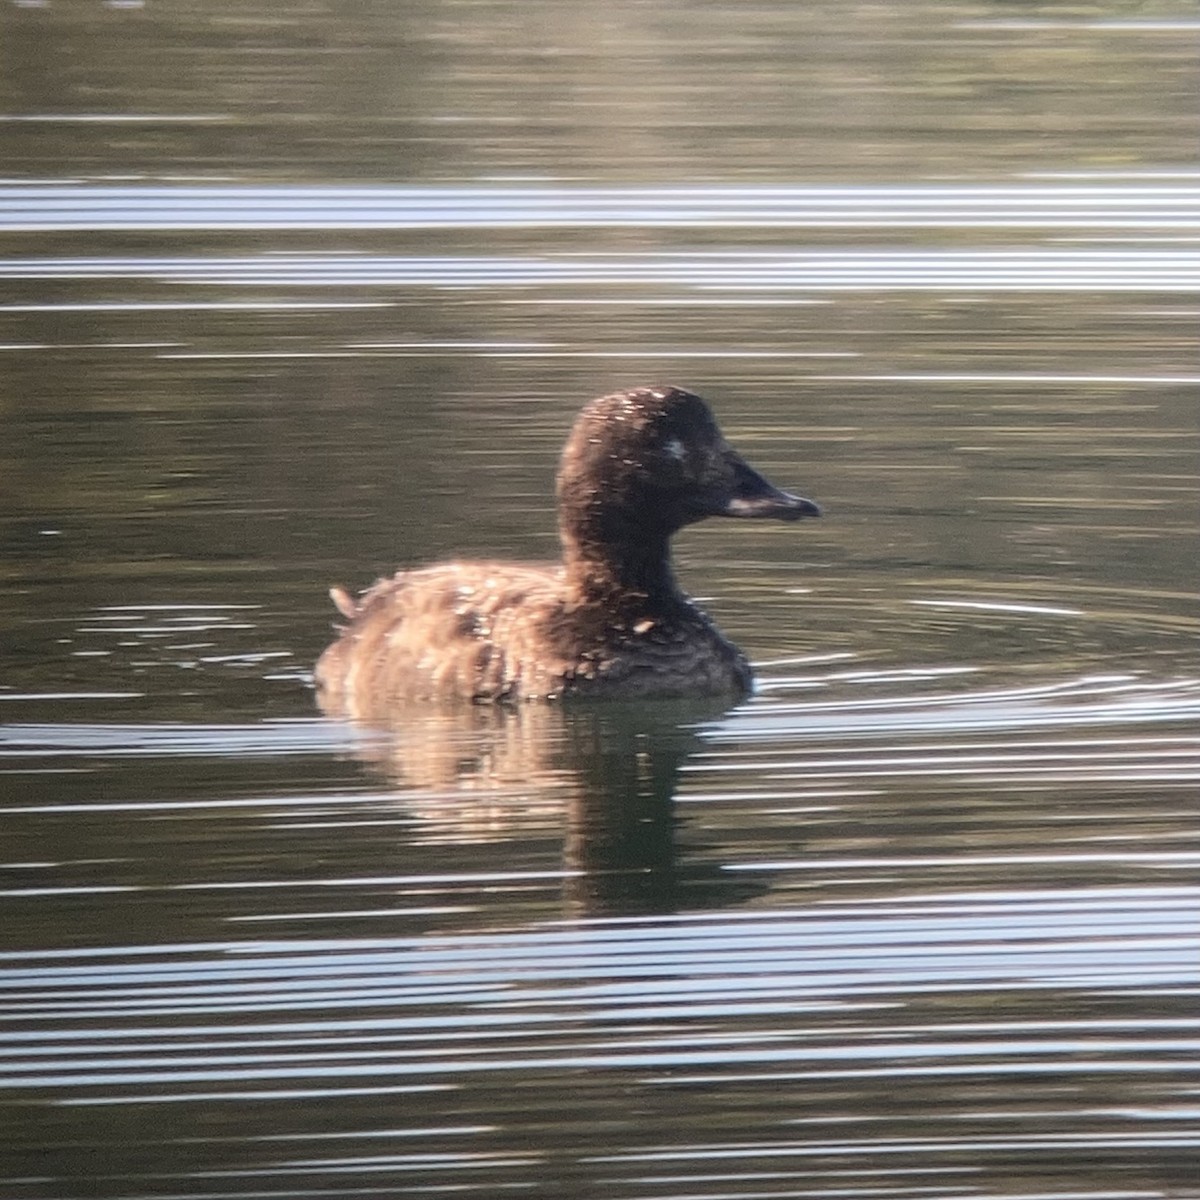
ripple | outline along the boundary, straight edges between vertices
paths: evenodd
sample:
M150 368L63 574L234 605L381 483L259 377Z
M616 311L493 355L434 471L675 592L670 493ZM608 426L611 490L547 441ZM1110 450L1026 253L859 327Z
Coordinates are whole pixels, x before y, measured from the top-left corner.
M1087 183L958 185L593 187L541 186L411 186L181 185L10 184L0 187L0 228L15 232L157 230L336 229L469 229L581 227L690 227L1097 228L1194 230L1200 228L1200 190L1188 182L1121 184L1092 180Z
M815 251L691 251L630 254L576 253L410 256L283 253L251 256L55 258L14 258L0 264L0 279L74 281L128 279L185 286L518 288L536 286L661 286L734 292L845 291L961 291L980 292L1111 291L1200 292L1200 250L1148 248L1099 250L1016 247L993 250L900 250L883 244L873 248L844 248Z
M1197 889L1178 887L971 895L722 918L546 924L509 935L222 943L85 951L9 953L0 994L8 1030L0 1071L0 1089L37 1089L87 1102L192 1093L198 1086L238 1083L240 1092L290 1079L313 1081L323 1093L411 1076L424 1083L463 1083L470 1075L589 1070L671 1071L641 1082L676 1085L719 1068L743 1079L749 1067L811 1078L965 1074L993 1077L1007 1069L1057 1076L1114 1071L1135 1075L1194 1067L1200 1024L1193 1016L1153 1020L1090 1014L1081 996L1200 986ZM1041 990L1075 998L1055 1016L1016 1020L1004 1003L972 1019L964 991L993 997ZM958 1018L935 1018L931 1000L942 992L956 996Z
M152 724L126 723L13 723L0 725L0 759L49 757L60 758L101 756L110 757L208 756L238 758L302 754L321 754L361 747L370 736L336 723L317 719L284 719L245 724L161 723ZM96 809L113 807L97 801ZM47 698L43 697L7 697L13 699ZM174 803L164 803L162 807L175 807Z

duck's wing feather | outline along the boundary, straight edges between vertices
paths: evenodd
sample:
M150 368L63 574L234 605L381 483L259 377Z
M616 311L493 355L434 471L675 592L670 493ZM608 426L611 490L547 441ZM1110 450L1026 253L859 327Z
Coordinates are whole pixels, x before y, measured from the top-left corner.
M317 663L316 678L322 706L330 714L365 719L377 718L407 700L460 698L491 701L551 694L570 666L548 653L544 631L561 609L561 575L553 569L506 563L456 563L403 572L379 581L356 599L339 587L330 592L336 606L349 623Z

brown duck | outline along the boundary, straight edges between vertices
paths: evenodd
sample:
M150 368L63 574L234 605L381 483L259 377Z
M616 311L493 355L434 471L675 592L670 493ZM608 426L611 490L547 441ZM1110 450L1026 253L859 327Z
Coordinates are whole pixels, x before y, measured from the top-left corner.
M677 530L710 516L790 520L821 515L815 502L780 491L751 468L725 441L706 403L693 393L674 387L642 387L601 397L585 406L567 439L557 477L559 531L563 554L558 565L526 565L503 561L453 562L400 572L354 597L337 587L330 594L348 623L316 664L320 705L330 714L377 721L405 702L459 699L500 702L582 697L640 698L745 695L753 681L747 659L681 590L671 569L669 541Z

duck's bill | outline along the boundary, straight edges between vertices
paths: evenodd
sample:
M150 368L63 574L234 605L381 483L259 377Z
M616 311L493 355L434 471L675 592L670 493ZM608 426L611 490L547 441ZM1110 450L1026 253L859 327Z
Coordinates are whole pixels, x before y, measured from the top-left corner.
M733 463L735 478L733 491L715 510L715 514L737 518L775 519L788 521L821 516L821 509L814 501L778 489L742 460L735 457Z

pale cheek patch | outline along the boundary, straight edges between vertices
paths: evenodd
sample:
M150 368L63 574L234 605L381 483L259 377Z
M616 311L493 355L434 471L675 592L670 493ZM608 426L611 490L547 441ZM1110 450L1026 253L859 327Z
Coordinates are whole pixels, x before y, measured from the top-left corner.
M678 462L684 462L686 458L686 449L681 440L674 436L665 443L664 448L667 454Z

